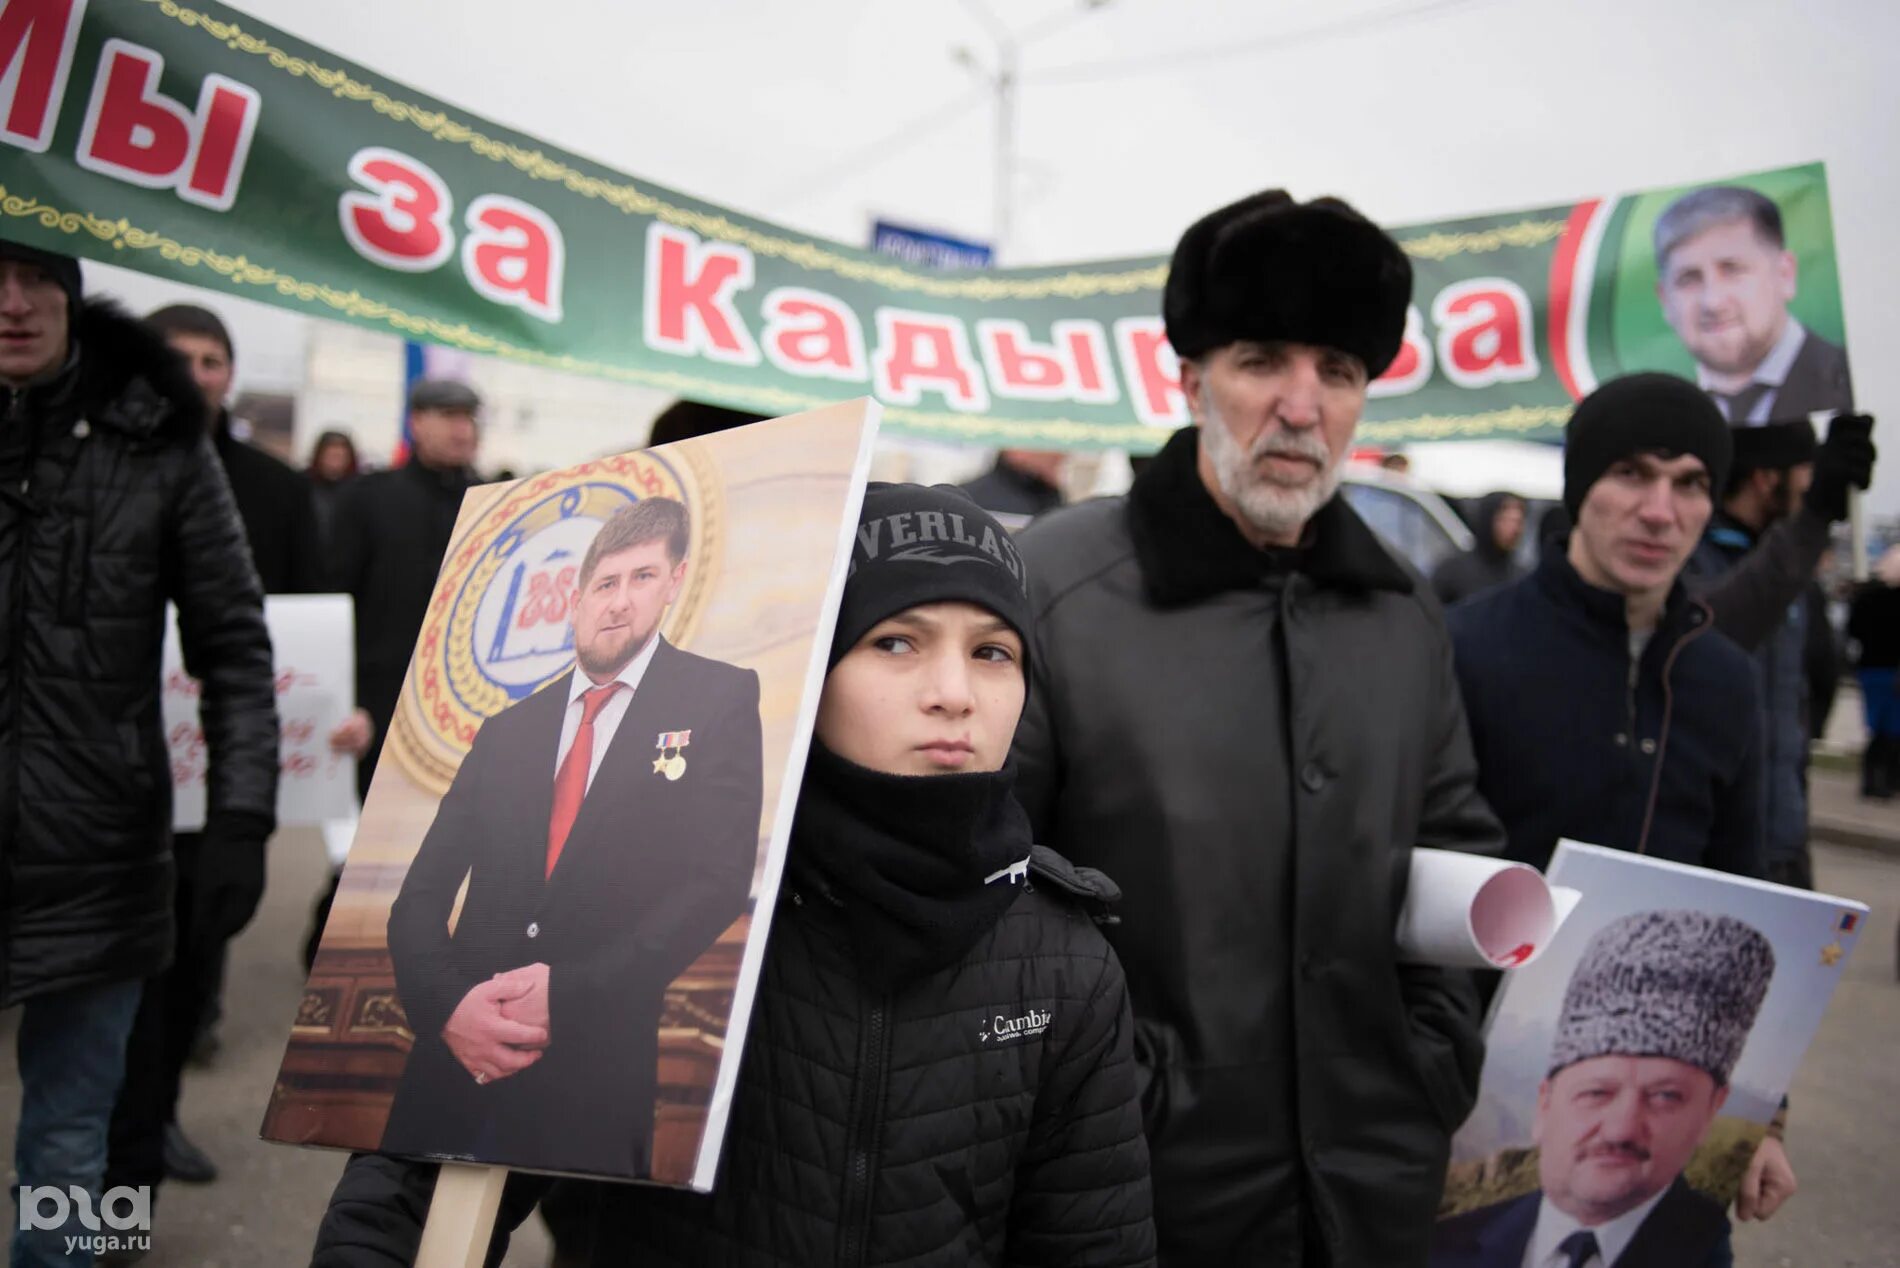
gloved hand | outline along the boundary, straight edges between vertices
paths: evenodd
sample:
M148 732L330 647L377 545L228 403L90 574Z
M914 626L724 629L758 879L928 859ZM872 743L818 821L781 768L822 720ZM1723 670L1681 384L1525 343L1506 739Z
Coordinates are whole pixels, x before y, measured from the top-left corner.
M1874 418L1865 414L1840 414L1829 423L1827 437L1817 450L1812 483L1805 497L1805 505L1831 522L1848 517L1849 487L1865 490L1871 482L1876 453L1872 438Z
M274 826L269 817L241 810L214 814L205 829L193 886L188 928L180 931L180 939L203 951L215 950L247 925L259 907L265 884L265 844Z

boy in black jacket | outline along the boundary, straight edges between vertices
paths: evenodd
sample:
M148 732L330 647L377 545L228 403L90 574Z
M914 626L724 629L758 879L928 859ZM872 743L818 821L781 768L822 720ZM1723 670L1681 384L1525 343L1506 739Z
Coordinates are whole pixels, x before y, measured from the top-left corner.
M757 1000L713 1194L565 1182L564 1263L764 1267L830 1264L1134 1266L1154 1262L1147 1154L1141 1131L1127 990L1120 965L1095 925L1119 893L1106 878L1032 845L1006 759L1025 697L1030 614L1018 555L997 523L956 490L873 484L866 497ZM434 1183L435 1167L365 1154L347 1167L319 1233L313 1262L323 1268L411 1263ZM515 1175L502 1202L501 1228L514 1228L551 1184L545 1178ZM916 539L927 524L946 528L925 548L890 550L900 532ZM490 1249L491 1265L506 1251L505 1230ZM577 1209L590 1237L568 1234Z

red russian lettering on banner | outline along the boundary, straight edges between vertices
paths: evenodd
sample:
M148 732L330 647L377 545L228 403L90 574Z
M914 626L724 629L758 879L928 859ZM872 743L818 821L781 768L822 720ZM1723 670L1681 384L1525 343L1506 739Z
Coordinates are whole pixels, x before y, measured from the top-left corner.
M1131 399L1140 422L1150 426L1179 425L1189 420L1185 400L1180 386L1179 359L1167 341L1163 320L1158 317L1134 317L1118 320L1114 326L1123 377L1129 386Z
M734 293L753 284L753 255L748 249L734 244L700 240L696 235L655 221L649 228L647 237L643 340L653 349L681 355L697 355L732 364L757 365L760 353L731 299Z
M462 243L462 263L469 282L478 293L495 302L518 308L545 321L558 322L562 319L561 297L564 269L564 241L558 225L547 214L529 204L507 196L490 194L478 197L469 205L465 220L469 233Z
M157 53L117 38L106 41L76 157L81 166L146 188L171 187L190 154L193 142L191 116L183 106L155 90L164 61Z
M761 337L765 355L779 370L802 377L820 377L860 384L869 378L861 323L854 312L840 300L821 292L799 287L779 287L768 293L761 309L767 322Z
M1092 320L1076 319L1055 322L1053 332L1059 343L1067 349L1075 377L1077 400L1087 403L1114 403L1120 396L1114 379L1108 370L1109 358L1106 333L1101 323Z
M987 319L976 322L977 338L992 390L996 395L1018 399L1058 400L1066 397L1072 375L1066 363L1066 353L1054 346L1035 343L1030 337L1025 323L1011 319Z
M1391 365L1368 386L1368 397L1383 398L1410 393L1423 385L1430 377L1433 367L1432 346L1424 331L1422 316L1416 306L1409 306L1400 350Z
M174 188L181 199L214 210L229 210L235 200L262 103L259 94L248 86L214 73L204 80L196 113L157 90L164 59L155 51L117 38L106 40L75 158L82 167L144 188Z
M1440 292L1433 305L1440 362L1448 378L1462 388L1480 388L1500 382L1528 381L1538 376L1539 366L1532 344L1532 313L1528 297L1519 285L1502 278L1482 278L1453 283Z
M441 265L454 249L449 224L453 198L442 179L422 162L396 151L374 146L357 150L348 163L349 176L367 190L347 190L338 201L342 231L352 247L365 258L383 267L406 272L426 272Z
M898 404L916 405L926 390L941 393L950 408L965 412L987 410L990 397L981 370L972 354L964 323L956 317L890 308L877 309L878 345L873 357L877 395Z
M86 0L8 0L0 9L0 129L0 142L40 154L50 147L71 68Z
M233 205L262 107L261 97L254 89L219 75L208 76L201 92L194 133L194 147L184 183L178 188L180 198L216 210L227 210Z
M998 396L1017 399L1103 403L1114 400L1117 394L1101 369L1106 359L1105 336L1098 322L1070 320L1053 323L1051 343L1043 344L1030 339L1026 324L1012 319L988 319L977 322L977 338L992 390Z

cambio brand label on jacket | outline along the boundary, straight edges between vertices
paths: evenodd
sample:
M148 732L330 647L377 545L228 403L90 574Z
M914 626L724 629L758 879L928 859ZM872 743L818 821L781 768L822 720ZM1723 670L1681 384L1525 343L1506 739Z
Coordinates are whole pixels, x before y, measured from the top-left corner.
M983 1043L1005 1043L1039 1035L1047 1029L1053 1018L1052 1011L1031 1008L1019 1015L1011 1015L1005 1012L997 1012L979 1029L979 1040Z

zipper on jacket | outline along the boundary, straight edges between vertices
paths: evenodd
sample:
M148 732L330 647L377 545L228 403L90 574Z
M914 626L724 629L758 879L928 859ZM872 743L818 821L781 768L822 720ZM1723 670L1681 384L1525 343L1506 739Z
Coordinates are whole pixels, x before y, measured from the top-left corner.
M873 1187L877 1172L877 1150L888 1069L889 996L881 994L870 1004L860 1036L856 1083L847 1131L846 1172L840 1211L840 1232L837 1262L840 1268L860 1268L867 1253Z

